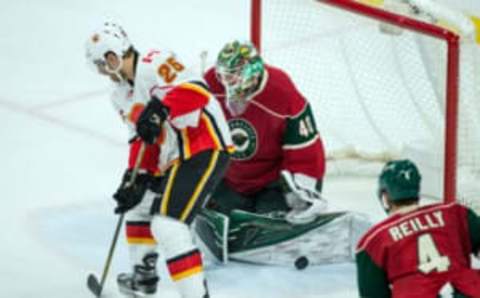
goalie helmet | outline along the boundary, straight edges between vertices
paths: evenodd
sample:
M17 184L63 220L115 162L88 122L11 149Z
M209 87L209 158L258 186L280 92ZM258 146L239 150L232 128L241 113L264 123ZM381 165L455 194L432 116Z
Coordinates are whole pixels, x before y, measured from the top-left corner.
M110 73L114 73L118 72L122 65L122 61L116 69L109 69L106 60L106 54L111 53L109 52L116 54L120 59L124 56L132 46L132 45L126 33L120 25L114 22L106 21L101 28L97 29L88 39L86 43L86 57L88 62L94 69L106 71Z
M224 85L226 90L227 100L232 101L237 101L246 100L247 96L254 92L264 72L264 64L255 47L249 42L242 43L238 41L234 41L225 45L218 55L216 65L216 73L220 81Z
M394 161L389 161L384 167L379 177L379 184L378 195L380 199L383 192L387 192L392 201L400 201L406 199L417 198L419 197L420 189L421 176L417 167L411 160L396 160Z

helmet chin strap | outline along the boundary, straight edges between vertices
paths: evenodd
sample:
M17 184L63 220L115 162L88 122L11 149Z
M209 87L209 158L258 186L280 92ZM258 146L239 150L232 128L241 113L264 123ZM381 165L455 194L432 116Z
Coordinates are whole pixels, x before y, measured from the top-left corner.
M119 59L119 63L117 67L114 69L113 70L108 67L108 63L107 66L106 68L105 68L107 72L115 76L121 81L126 81L126 79L124 79L120 72L124 64L123 59Z
M382 194L381 197L381 203L383 208L387 214L389 213L391 208L390 207L388 203L388 200L385 194Z

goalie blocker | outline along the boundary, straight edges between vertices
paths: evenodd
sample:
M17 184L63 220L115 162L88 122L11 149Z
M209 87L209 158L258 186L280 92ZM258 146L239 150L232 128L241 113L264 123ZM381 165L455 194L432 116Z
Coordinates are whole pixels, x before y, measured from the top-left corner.
M216 260L226 263L231 260L268 265L285 265L290 266L294 264L300 259L306 259L310 265L317 265L344 262L350 262L354 260L355 247L359 238L370 226L369 220L361 214L343 211L329 212L319 215L309 223L294 224L286 220L284 214L261 215L241 210L232 210L230 217L213 210L205 209L197 216L194 228L199 240L200 248L208 255L213 256Z

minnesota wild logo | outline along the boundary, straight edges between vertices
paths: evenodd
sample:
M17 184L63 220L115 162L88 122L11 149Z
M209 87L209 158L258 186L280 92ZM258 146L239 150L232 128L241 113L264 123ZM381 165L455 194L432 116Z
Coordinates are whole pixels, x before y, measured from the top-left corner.
M243 119L233 119L228 122L232 137L232 140L236 148L236 150L232 157L233 159L238 160L246 160L252 157L256 153L258 144L257 135L256 131L251 124L247 121Z

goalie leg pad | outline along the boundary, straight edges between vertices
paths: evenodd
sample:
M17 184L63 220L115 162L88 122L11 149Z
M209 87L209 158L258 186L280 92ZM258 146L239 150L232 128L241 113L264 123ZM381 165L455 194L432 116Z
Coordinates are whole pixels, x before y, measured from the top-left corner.
M225 264L228 262L228 240L229 218L222 213L207 209L203 209L197 216L194 223L193 228L200 242L201 247L203 251L207 252L215 258L216 260Z
M292 224L281 218L276 218L240 211L232 212L229 240L229 259L262 264L292 266L299 257L306 257L311 265L316 265L352 261L356 242L360 236L369 226L368 221L354 213L344 212L331 212L320 215L314 221L307 224ZM364 225L359 224L359 220L365 221Z

